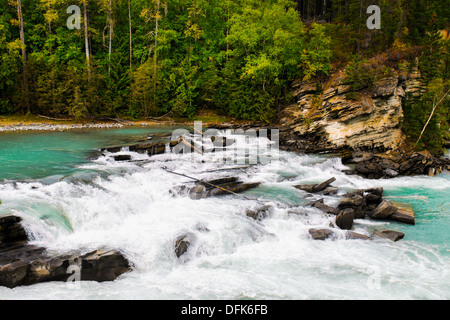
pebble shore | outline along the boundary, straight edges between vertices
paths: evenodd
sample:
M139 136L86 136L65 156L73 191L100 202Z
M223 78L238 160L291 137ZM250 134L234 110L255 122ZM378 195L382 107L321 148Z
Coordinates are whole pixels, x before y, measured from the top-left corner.
M0 132L10 132L33 131L65 131L79 129L108 129L121 128L129 126L139 126L150 125L150 123L139 123L128 122L124 123L97 123L75 124L62 124L40 123L32 123L22 124L24 123L1 125L0 123Z

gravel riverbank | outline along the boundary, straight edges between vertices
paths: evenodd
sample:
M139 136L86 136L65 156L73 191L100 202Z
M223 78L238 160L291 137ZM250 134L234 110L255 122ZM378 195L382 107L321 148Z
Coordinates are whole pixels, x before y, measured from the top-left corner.
M109 123L73 123L69 124L47 123L26 123L0 124L0 132L9 132L32 131L65 131L79 129L109 129L136 126L161 125L161 123L139 122L132 122L116 123L113 122Z

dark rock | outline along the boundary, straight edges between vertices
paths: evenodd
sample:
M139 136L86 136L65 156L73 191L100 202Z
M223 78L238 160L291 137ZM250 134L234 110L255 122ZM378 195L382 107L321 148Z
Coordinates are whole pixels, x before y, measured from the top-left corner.
M115 157L114 155L114 160L117 161L130 161L131 159L131 155L116 155Z
M247 210L245 215L255 220L261 221L269 216L270 212L273 208L272 206L268 205L261 207L254 210Z
M348 209L353 209L354 211L354 219L363 219L365 218L366 210L366 206L365 199L363 196L363 189L352 193L348 193L344 199L342 200L338 206L339 211L340 210Z
M412 206L407 205L405 204L393 203L393 205L397 208L396 212L388 218L397 222L413 225L415 225L415 214L413 209Z
M372 238L363 234L358 233L351 231L347 231L346 235L346 239L351 240L368 240Z
M318 184L298 185L294 187L296 188L307 192L314 193L320 192L324 190L328 187L330 186L330 184L337 180L335 179L337 178L332 178L328 180Z
M13 244L27 242L28 238L26 231L20 223L22 220L21 218L16 216L9 215L7 216L0 217L0 247Z
M307 191L305 192L312 193L313 191L315 185L316 187L316 184L311 184L307 185L301 185L293 186L296 188L300 190Z
M19 286L23 283L23 281L27 275L29 267L29 264L19 260L19 261L12 262L6 265L0 265L0 285L5 287L12 288Z
M199 183L209 188L214 188L212 185L218 186L221 185L238 182L239 178L237 177L225 177L227 178L223 178L212 180L205 182L201 182Z
M383 198L380 196L372 193L368 193L364 198L365 201L367 205L375 205L375 207L382 203Z
M187 194L190 198L195 199L201 199L215 196L235 194L243 192L252 189L257 188L261 183L245 183L240 181L235 177L228 177L209 181L198 182L193 187L185 186L181 186L174 189L171 193L176 193Z
M334 177L326 181L316 185L313 189L313 192L319 192L330 186L330 184L336 181L336 177L335 179Z
M355 170L358 174L361 174L367 177L371 176L375 178L379 178L383 176L384 171L382 167L378 163L374 162L361 162L357 164L356 163Z
M383 200L374 210L369 212L369 214L370 218L375 219L386 219L388 218L397 211L397 208L388 201L387 200Z
M150 156L161 154L163 154L167 151L167 145L171 151L181 142L177 141L171 141L169 142L164 142L146 143L124 146L118 146L108 147L100 149L101 152L105 152L116 153L121 151L125 148L132 152L135 152L143 154L147 154Z
M130 265L128 261L122 253L116 250L97 250L81 256L81 281L95 281L100 282L113 281L126 272L130 271Z
M9 216L0 218L0 233L13 227L16 231L15 235L20 234L20 241L15 241L19 238L14 237L12 242L10 238L3 238L8 241L2 243L0 250L0 286L12 288L24 285L32 285L38 283L52 281L68 281L71 276L70 267L77 267L71 271L78 271L79 281L112 281L121 275L131 270L130 264L123 254L119 251L115 250L99 250L83 255L79 252L73 252L63 255L53 255L47 252L45 248L27 244L28 237L20 223L21 219L13 216Z
M320 210L325 213L337 215L335 214L338 214L339 210L333 207L327 205L323 203L323 199L322 198L322 202L318 201L315 202L312 206Z
M324 189L321 193L321 194L326 195L336 195L338 192L338 188L336 187L328 187Z
M325 240L329 238L334 234L332 230L328 229L311 229L310 228L309 233L314 240Z
M383 197L384 189L381 187L378 188L364 189L363 192L364 193L376 195L380 197Z
M353 224L355 215L355 210L351 208L347 208L340 211L335 220L337 226L341 229L346 230L350 230L353 228Z
M375 233L375 236L382 238L388 239L395 242L400 240L404 238L405 234L401 232L389 230L383 230Z
M194 234L190 233L189 233L179 236L175 241L175 253L178 258L182 258L188 251L190 247L194 242L196 238Z
M21 245L7 250L0 250L2 257L0 264L0 286L5 286L11 288L24 285L31 285L44 282L57 281L67 282L71 275L69 267L76 266L79 271L79 281L95 281L100 282L116 280L121 275L131 270L130 264L121 252L114 250L99 250L83 255L77 252L58 256L51 256L44 248L27 245Z
M355 208L359 207L360 206L364 203L364 197L360 195L355 195L351 197L347 197L342 200L338 206L338 209Z

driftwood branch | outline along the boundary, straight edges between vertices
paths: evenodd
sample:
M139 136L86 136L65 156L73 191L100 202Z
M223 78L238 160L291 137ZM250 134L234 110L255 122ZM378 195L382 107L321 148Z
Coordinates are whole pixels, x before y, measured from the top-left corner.
M45 119L57 121L72 121L72 119L68 119L54 118L46 116L40 115L38 114L37 116Z

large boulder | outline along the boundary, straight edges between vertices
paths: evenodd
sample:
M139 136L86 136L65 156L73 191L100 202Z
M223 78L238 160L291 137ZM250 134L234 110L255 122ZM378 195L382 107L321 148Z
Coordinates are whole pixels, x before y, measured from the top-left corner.
M415 225L415 213L412 206L410 205L405 204L401 203L393 203L393 205L397 208L396 212L389 217L390 219L395 221L398 222L413 225Z
M131 266L124 254L117 250L98 250L85 254L78 251L60 255L55 255L47 252L46 248L28 244L28 236L25 230L21 224L21 218L13 216L0 217L0 232L2 235L2 242L0 246L0 286L12 288L24 285L31 285L43 282L56 281L70 281L72 276L74 280L85 281L95 281L100 282L109 281L113 281L121 275L131 270Z
M354 216L355 218L355 213L354 209L350 208L347 208L340 211L335 220L336 224L340 229L346 230L350 230L353 228Z
M20 223L23 220L19 217L10 215L0 217L0 247L17 243L22 243L27 241L28 239L27 233Z
M397 211L397 209L393 204L386 200L383 200L374 210L369 212L368 215L369 213L370 218L374 219L379 220L387 219Z

